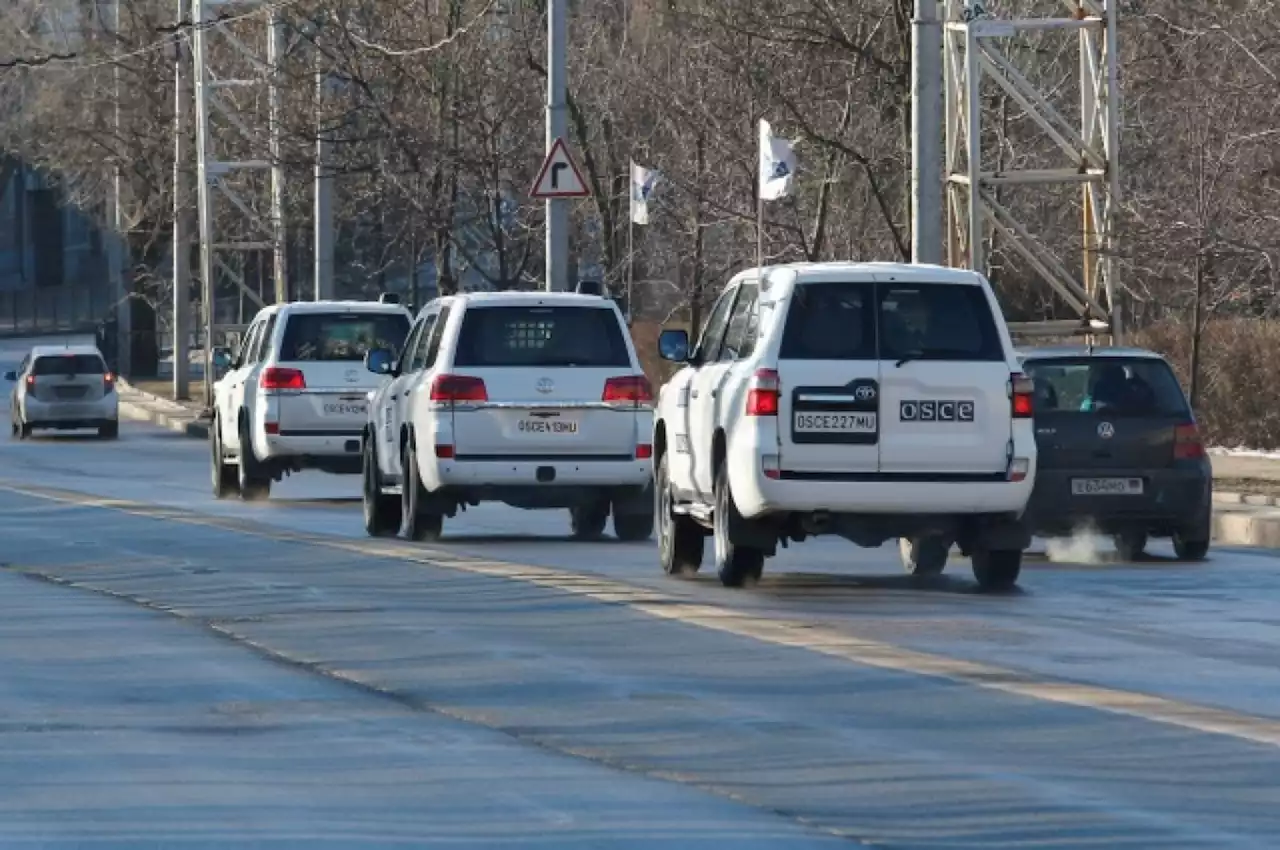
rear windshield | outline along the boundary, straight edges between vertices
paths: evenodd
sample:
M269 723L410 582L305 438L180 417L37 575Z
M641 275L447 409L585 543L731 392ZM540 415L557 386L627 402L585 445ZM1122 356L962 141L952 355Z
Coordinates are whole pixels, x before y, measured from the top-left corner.
M302 313L289 316L281 346L280 361L359 362L370 349L388 349L398 356L406 339L410 325L409 319L401 313Z
M1120 359L1122 358L1098 358L1027 360L1023 369L1035 382L1035 414L1050 413L1101 414L1109 416L1185 417L1189 412L1188 404L1175 375L1165 361L1152 358Z
M102 360L98 355L86 354L46 356L35 359L32 369L32 375L54 375L105 374L105 366Z
M465 312L454 364L461 367L548 367L565 366L630 368L630 358L621 327L613 310L591 307L531 306L469 307Z
M780 354L783 359L810 360L850 360L903 359L943 361L1003 361L1006 355L984 291L977 286L929 283L892 284L835 282L798 285L788 311Z

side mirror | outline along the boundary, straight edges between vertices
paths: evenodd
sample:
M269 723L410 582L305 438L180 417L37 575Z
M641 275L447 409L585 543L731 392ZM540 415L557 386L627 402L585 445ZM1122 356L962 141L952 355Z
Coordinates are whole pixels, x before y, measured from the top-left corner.
M364 361L366 369L370 372L379 375L389 375L393 372L394 354L389 349L372 349L366 353Z
M683 330L663 330L660 335L658 343L659 354L662 359L675 362L688 362L690 351L689 337L687 332Z
M17 381L17 373L14 371L8 371L4 373L4 380L9 382L13 382Z
M213 352L212 359L213 365L219 369L224 369L228 368L232 365L233 359L229 350L225 348L216 348Z

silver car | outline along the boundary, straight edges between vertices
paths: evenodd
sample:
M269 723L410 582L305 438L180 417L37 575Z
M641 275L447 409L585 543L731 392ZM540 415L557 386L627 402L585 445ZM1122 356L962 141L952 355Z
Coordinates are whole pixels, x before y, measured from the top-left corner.
M36 346L26 357L17 371L5 373L5 379L14 384L11 394L11 434L20 439L26 438L36 429L96 429L102 438L112 439L118 436L118 398L115 386L115 377L108 369L100 351L94 346Z

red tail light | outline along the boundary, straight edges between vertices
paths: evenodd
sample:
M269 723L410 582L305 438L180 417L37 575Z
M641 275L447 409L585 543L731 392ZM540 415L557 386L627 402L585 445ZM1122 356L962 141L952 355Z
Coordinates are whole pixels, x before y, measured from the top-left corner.
M288 390L294 391L306 389L306 383L303 373L299 369L276 367L269 367L263 371L260 381L260 385L263 390L271 390L275 391Z
M771 369L758 369L750 382L746 402L746 416L777 416L779 411L780 391L780 382L778 373Z
M623 376L606 379L602 399L605 403L633 406L650 405L653 401L653 394L647 379L642 376Z
M451 459L455 457L455 447L451 444L436 444L434 448L435 456L442 459Z
M1031 418L1033 414L1034 382L1031 378L1019 373L1014 373L1011 377L1010 385L1012 418Z
M640 460L651 459L652 457L652 444L638 444L635 453L635 458Z
M34 390L36 386L36 375L28 375L26 378L26 385L29 390Z
M436 402L453 403L484 402L488 400L486 387L484 381L478 377L443 374L438 376L433 380L430 391L430 399Z
M1174 455L1176 459L1196 459L1204 456L1205 450L1198 430L1198 426L1193 423L1176 426L1175 432Z
M115 384L115 377L112 373L108 372L104 374L103 382L104 380L104 393L110 393L113 391Z

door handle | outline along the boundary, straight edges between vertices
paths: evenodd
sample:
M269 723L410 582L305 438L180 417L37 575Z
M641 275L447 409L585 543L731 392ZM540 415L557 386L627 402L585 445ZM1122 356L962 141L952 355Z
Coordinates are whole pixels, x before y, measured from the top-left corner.
M692 390L690 393L690 397L693 398L698 398L699 394L700 393L696 390Z
M398 399L398 396L396 395L391 395L390 398L390 400L394 401Z

